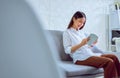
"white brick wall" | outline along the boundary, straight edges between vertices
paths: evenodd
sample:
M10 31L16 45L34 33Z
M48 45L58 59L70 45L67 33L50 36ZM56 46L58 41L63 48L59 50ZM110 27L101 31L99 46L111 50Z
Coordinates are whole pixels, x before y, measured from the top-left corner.
M44 24L44 28L46 29L50 29L65 30L73 14L78 10L85 12L87 16L87 20L86 25L84 29L84 30L89 32L96 33L99 37L98 44L97 44L101 49L106 50L107 46L108 25L108 18L109 8L109 4L111 4L115 1L113 0L30 0L35 7L37 8L36 10L38 14L38 17L42 18Z

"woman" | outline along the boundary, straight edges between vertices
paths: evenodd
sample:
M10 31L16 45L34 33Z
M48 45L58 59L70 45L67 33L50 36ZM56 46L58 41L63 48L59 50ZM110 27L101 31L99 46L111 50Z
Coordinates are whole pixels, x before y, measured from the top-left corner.
M95 45L97 42L96 40L95 44L94 42L92 46L88 46L87 43L89 40L89 35L88 35L82 31L83 28L86 22L86 16L83 12L77 11L73 16L70 22L66 31L64 31L63 36L63 43L65 51L68 55L69 53L72 58L73 58L73 62L78 65L82 65L93 66L97 68L103 68L104 70L104 78L116 78L120 77L120 64L118 59L115 55L111 54L103 54L99 49L95 51L97 51L97 53L95 53L94 47L95 49Z

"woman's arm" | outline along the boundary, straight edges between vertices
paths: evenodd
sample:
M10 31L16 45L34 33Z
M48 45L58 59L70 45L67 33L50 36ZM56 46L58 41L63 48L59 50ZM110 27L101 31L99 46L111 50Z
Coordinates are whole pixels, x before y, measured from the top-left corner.
M89 38L86 38L82 40L81 43L80 43L77 45L71 47L71 53L73 53L78 49L85 45L86 43L87 45L88 39Z
M71 52L72 42L70 38L70 36L66 30L64 33L63 31L63 44L64 50L66 54L70 54Z
M87 44L87 43L89 39L90 38L86 38L84 39L79 43L78 41L78 44L73 46L72 45L72 41L69 34L67 33L69 32L64 32L63 35L63 43L64 49L66 54L74 53L76 50L80 48L86 44Z

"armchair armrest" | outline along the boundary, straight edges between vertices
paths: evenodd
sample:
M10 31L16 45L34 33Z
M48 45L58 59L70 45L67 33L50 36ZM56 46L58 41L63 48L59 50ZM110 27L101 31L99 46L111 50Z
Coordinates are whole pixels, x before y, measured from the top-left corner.
M94 46L93 48L92 46L92 51L95 53L108 54L113 54L117 56L120 61L120 52L116 52L104 51L100 50L98 47Z
M104 51L100 50L97 46L93 46L91 50L95 53L99 53L104 54Z

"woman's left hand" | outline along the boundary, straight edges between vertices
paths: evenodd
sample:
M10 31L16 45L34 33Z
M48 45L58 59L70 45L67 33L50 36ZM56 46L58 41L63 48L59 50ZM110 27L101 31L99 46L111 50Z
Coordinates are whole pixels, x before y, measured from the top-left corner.
M93 47L98 41L97 39L90 47Z
M94 45L99 41L97 40L92 44Z

